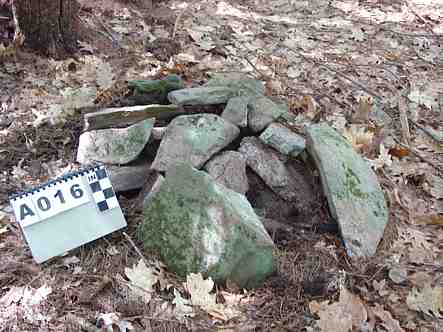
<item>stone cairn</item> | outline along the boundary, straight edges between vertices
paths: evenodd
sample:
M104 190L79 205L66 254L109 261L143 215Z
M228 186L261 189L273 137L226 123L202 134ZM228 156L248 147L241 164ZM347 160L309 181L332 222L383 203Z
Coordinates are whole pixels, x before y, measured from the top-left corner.
M179 76L172 75L160 80L139 80L128 83L133 92L126 103L133 106L105 109L85 115L85 130L80 137L76 161L87 165L99 162L106 164L116 192L140 190L139 201L144 220L138 227L138 235L146 249L157 251L168 268L181 276L201 272L219 282L231 281L244 288L259 287L265 279L276 271L275 245L267 230L274 220L284 223L312 221L319 202L326 196L331 217L336 221L349 257L369 257L374 254L388 220L388 211L383 193L376 176L367 163L337 131L325 124L302 123L300 133L295 132L290 124L298 121L285 104L266 96L262 82L241 74L218 74L201 87L186 88ZM317 191L308 173L310 160L321 181L321 186Z

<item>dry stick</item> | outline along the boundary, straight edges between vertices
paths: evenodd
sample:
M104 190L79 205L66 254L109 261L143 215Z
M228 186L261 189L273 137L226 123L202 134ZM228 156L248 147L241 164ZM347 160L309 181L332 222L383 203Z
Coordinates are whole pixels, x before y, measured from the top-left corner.
M175 22L172 35L172 39L174 39L176 35L178 28L178 26L179 22L185 13L192 5L188 5L190 6L187 6L180 12L175 21Z
M136 245L130 237L126 232L123 232L123 234L128 241L132 246L137 253L145 263L147 266L149 265L147 260L143 255L141 251Z
M351 82L351 83L372 96L379 101L382 101L382 98L376 93L370 89L358 82L334 69L325 64L320 63L314 60L307 57L297 50L293 48L286 46L285 47L287 48L291 51L302 57L303 59L327 70L333 73L339 77L347 80Z
M423 126L411 119L408 120L415 126L420 129L431 138L435 140L439 143L441 143L441 141L440 141L429 132L427 128Z
M429 164L437 170L437 172L443 174L443 171L442 171L440 166L431 161L424 157L416 150L400 142L394 137L393 138L395 142L396 140L396 143L405 148L422 161Z
M398 106L400 116L401 132L404 143L408 145L409 147L411 140L410 131L407 114L407 110L408 104L405 99L407 99L403 96L399 95Z

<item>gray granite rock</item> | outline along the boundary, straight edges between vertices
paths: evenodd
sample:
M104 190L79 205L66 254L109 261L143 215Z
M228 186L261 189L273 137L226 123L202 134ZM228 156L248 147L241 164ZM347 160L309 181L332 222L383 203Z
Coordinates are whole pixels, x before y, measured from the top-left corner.
M116 192L120 192L132 190L136 189L140 189L145 181L147 174L149 173L151 164L147 162L144 162L136 165L126 166L119 166L111 165L107 167L107 171L114 190Z
M272 123L267 128L259 137L262 142L270 146L275 149L281 153L292 157L296 157L305 149L306 145L305 139L300 135L292 131L288 128L280 124Z
M263 225L244 195L239 194L217 183L205 172L199 171L187 164L181 164L169 169L165 180L158 191L145 207L143 213L143 220L138 229L138 235L146 249L157 251L168 268L183 277L191 273L204 273L220 284L228 280L243 288L250 288L260 286L266 278L276 271L276 261L274 255L274 244Z
M242 73L218 73L213 76L205 85L206 86L214 87L215 86L222 86L230 88L235 91L237 96L257 96L264 95L265 91L265 87L263 83Z
M248 104L248 126L251 130L255 132L259 132L266 128L269 124L273 122L286 112L284 109L269 99L265 97L259 97L255 98L251 98Z
M166 171L169 167L182 162L188 162L194 167L199 168L215 154L232 142L239 135L239 130L236 126L216 115L203 113L195 115L185 115L177 117L169 124L160 145L155 159L151 168L160 171Z
M262 178L263 181L277 194L284 199L290 201L296 198L297 183L292 178L284 162L285 158L281 154L265 145L257 137L245 137L241 142L239 150L246 158L246 162L249 167Z
M347 252L350 257L369 257L374 255L388 221L388 210L384 195L376 176L368 164L337 131L325 124L320 124L307 127L307 148L314 160L320 173L324 191L327 197L331 214L338 223Z
M236 125L240 127L247 127L248 121L247 123L248 117L248 107L247 107L250 97L240 96L242 97L234 97L229 100L221 116L223 118Z
M217 155L208 162L204 167L211 177L224 186L244 195L248 190L248 180L246 174L246 159L244 155L236 151L226 151L218 155Z
M148 142L155 119L147 119L126 128L112 129L104 129L85 132L80 135L79 144L77 155L77 161L82 164L88 164L96 161L111 164L126 164L136 159Z
M223 87L216 86L214 87L202 87L190 88L178 90L173 91L168 94L168 99L172 104L179 105L203 105L222 104L227 102L230 98L234 96L234 92L231 88Z

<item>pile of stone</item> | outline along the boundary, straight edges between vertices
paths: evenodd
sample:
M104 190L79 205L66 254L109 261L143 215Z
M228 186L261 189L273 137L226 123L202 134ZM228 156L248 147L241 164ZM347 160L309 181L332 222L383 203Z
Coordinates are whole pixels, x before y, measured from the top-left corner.
M162 80L130 82L133 91L132 102L149 101L159 103L101 110L85 116L85 131L80 138L77 159L81 164L106 163L116 192L141 189L144 219L138 233L146 248L156 250L169 268L182 276L194 272L202 272L219 282L230 281L247 288L258 286L276 270L275 246L263 223L266 214L266 195L273 195L282 201L282 210L287 206L302 206L301 201L305 199L315 201L317 196L305 197L299 193L309 192L311 185L303 176L303 160L310 158L315 162L328 203L331 215L337 222L346 248L350 257L367 257L374 254L387 224L388 214L385 198L375 175L366 162L360 157L340 134L326 124L314 124L306 127L304 132L296 133L284 124L289 115L286 105L266 97L264 86L260 81L238 74L216 75L203 86L186 88L178 76L170 76ZM215 112L199 113L201 109L208 109L207 105L225 105L220 115ZM250 183L261 182L263 190L258 190ZM312 211L306 208L302 217L307 218Z

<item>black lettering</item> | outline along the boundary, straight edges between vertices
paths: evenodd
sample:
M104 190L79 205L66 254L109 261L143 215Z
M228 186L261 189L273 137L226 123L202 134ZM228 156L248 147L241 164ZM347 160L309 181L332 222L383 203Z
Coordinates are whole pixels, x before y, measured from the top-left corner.
M26 204L22 204L21 206L20 204L20 220L22 221L24 220L26 216L34 216L35 214Z

